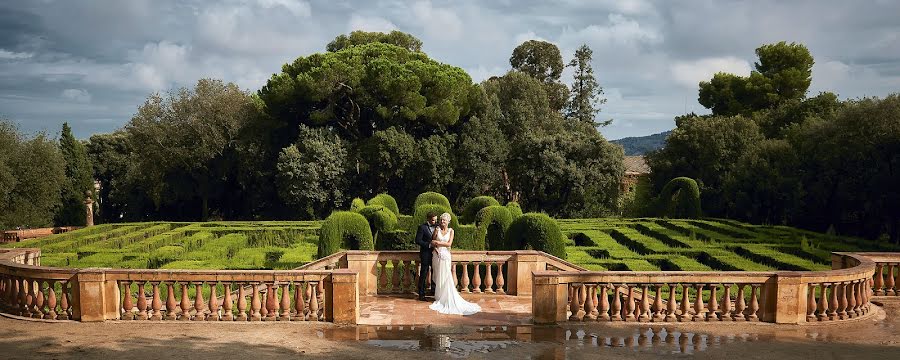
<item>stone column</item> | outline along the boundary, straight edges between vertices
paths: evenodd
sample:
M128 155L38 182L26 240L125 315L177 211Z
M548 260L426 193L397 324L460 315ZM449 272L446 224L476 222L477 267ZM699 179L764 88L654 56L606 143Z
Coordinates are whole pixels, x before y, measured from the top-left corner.
M534 276L532 292L532 306L533 320L535 324L553 324L567 320L566 312L568 292L568 284L560 284L558 276ZM538 273L550 275L556 275L551 272L543 271Z
M340 269L334 271L329 278L325 278L325 315L326 321L331 321L336 324L350 324L354 325L358 323L360 310L359 309L358 277L356 272L351 270Z
M358 294L365 296L368 295L376 295L378 287L377 252L359 251L347 251L346 256L347 269L358 273ZM418 262L418 258L415 260Z
M766 300L765 308L774 310L774 322L781 324L799 324L806 321L807 309L807 301L809 288L807 284L803 283L799 273L782 273L775 276L774 290L768 283L763 285L768 288L765 292L767 296L759 298ZM764 321L768 319L760 319Z
M86 198L84 202L86 209L86 227L93 226L94 224L93 205L93 201L91 198L91 191L85 191Z
M72 303L73 313L73 318L85 322L97 322L118 319L120 314L119 295L119 290L115 281L107 281L105 277L105 272L101 269L82 269L74 277L72 281L72 291L73 299Z
M515 256L509 260L507 267L507 275L506 282L509 295L522 296L528 296L532 295L533 283L533 271L546 271L546 262L542 256L536 251L516 251Z

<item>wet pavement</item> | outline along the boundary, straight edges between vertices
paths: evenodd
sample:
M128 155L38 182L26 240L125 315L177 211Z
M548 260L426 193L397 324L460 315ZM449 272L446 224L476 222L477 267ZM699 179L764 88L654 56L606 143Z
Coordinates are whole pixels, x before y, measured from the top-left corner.
M360 325L416 325L439 324L470 325L525 325L531 323L531 297L522 297L512 296L462 293L465 300L479 304L482 308L482 312L470 316L448 315L439 314L429 308L433 298L429 296L428 301L418 301L414 295L393 295L360 297Z

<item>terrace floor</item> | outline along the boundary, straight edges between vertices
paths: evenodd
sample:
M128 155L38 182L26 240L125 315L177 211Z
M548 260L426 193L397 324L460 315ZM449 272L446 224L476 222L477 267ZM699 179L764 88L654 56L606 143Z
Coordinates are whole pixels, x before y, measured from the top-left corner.
M414 295L393 295L365 296L360 298L360 314L359 325L427 325L431 324L450 325L526 325L531 323L531 297L523 296L488 295L482 294L461 294L465 300L479 304L482 308L482 312L470 316L452 315L445 315L429 309L433 297L428 297L428 301L418 301Z

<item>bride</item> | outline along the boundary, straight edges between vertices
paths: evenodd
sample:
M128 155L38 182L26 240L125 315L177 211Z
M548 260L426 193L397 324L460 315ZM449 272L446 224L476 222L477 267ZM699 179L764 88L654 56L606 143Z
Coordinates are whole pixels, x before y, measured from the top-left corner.
M440 226L433 232L432 243L435 248L432 267L433 279L435 286L435 301L431 304L430 308L443 314L471 315L481 311L481 307L477 304L465 301L459 294L455 285L451 269L452 262L450 250L454 237L454 230L448 226L451 218L450 213L443 213L440 217Z

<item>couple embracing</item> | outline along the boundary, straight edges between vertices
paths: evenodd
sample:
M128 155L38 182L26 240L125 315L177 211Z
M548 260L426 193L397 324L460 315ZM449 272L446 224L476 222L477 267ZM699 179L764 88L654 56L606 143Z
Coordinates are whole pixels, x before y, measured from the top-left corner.
M415 240L420 247L420 274L417 286L419 300L425 301L425 288L428 271L432 268L432 282L431 287L434 291L435 301L430 305L431 309L443 314L471 315L481 311L481 307L477 304L465 301L459 294L456 288L451 269L452 262L450 250L454 237L454 230L448 226L452 216L448 213L442 213L438 224L437 216L433 213L428 213L424 224L420 225Z

